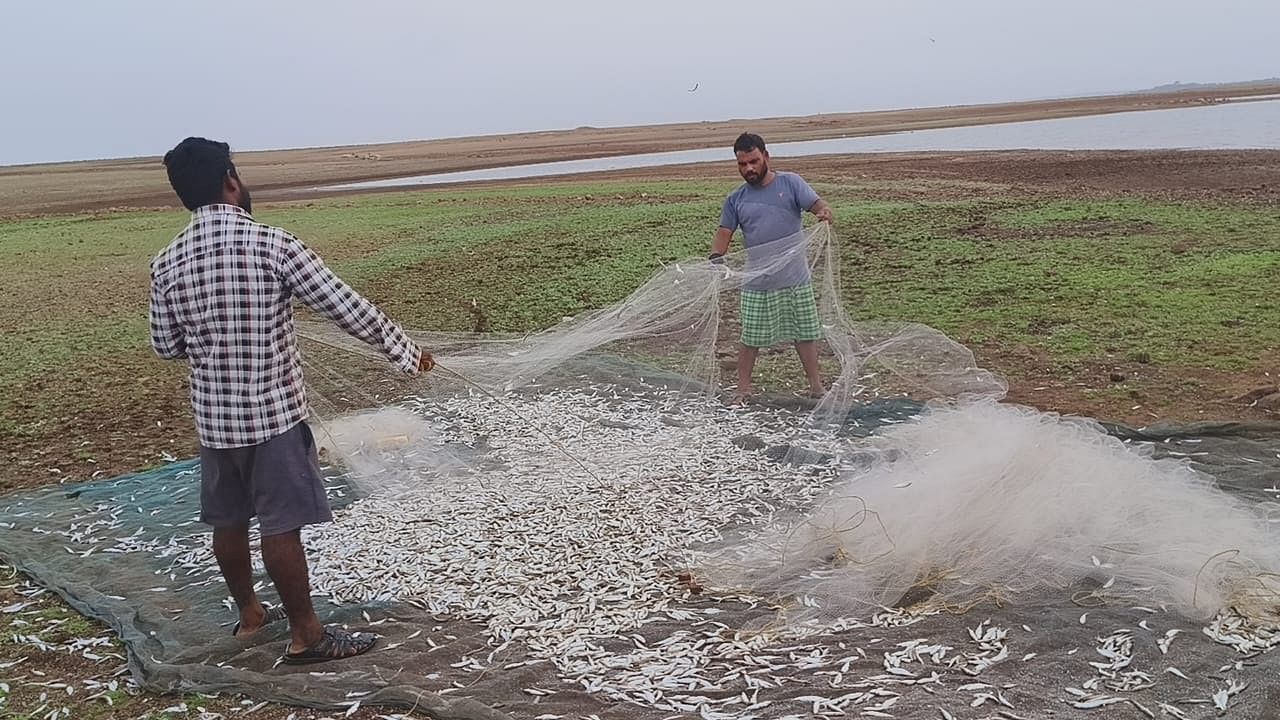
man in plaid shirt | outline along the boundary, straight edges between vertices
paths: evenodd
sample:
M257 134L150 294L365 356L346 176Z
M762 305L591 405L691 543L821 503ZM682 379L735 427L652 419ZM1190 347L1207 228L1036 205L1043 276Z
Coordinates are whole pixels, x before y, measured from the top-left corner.
M253 220L249 193L232 163L228 144L189 137L164 156L171 187L192 214L189 224L151 263L151 342L160 358L189 360L191 398L199 440L202 472L201 520L214 528L213 552L240 613L233 634L246 638L265 625L287 616L293 639L282 660L295 664L355 656L370 649L378 636L322 626L311 604L307 562L300 537L301 526L333 520L320 473L316 445L305 419L308 411L292 311L294 297L333 321L350 334L381 349L399 369L413 376L435 365L395 323L331 272L316 254L288 232ZM253 590L248 523L258 517L264 564L279 594L284 609L264 607Z

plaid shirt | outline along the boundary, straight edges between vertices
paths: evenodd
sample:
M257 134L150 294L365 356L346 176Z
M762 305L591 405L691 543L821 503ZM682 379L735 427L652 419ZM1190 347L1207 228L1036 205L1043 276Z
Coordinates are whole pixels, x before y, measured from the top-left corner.
M379 348L405 373L416 374L421 352L397 325L330 271L315 253L287 231L255 222L241 207L216 203L194 210L189 225L152 261L150 323L153 349L165 359L189 358L191 397L200 444L210 448L241 447L260 443L282 433L305 418L308 411L300 357L294 335L293 297L330 319L353 336Z

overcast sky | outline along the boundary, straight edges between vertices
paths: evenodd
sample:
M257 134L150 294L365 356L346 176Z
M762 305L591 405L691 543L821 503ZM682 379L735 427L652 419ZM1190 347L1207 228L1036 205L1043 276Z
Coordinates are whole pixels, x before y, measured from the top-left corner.
M1280 76L1280 3L1276 0L880 0L768 1L760 0L467 0L459 3L416 0L225 0L216 3L163 0L42 0L6 3L0 28L0 164L161 154L187 134L225 139L239 150L373 142L529 130L834 112L1035 98L1136 89L1172 82L1216 82Z

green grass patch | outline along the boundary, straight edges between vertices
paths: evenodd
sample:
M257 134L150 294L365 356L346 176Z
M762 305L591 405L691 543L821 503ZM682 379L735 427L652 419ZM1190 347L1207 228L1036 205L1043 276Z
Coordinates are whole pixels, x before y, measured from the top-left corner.
M1246 367L1280 344L1280 304L1266 288L1280 269L1280 257L1273 240L1280 232L1280 217L1261 208L1161 204L1147 201L1056 201L935 205L893 209L868 236L873 248L845 261L846 286L862 301L852 308L856 314L926 322L962 340L1038 346L1066 360L1144 352L1157 361L1227 369Z
M1061 199L975 194L975 199L867 200L853 187L817 184L836 209L846 305L853 318L917 321L937 328L960 341L998 348L1031 347L1047 353L1050 367L1092 359L1146 357L1157 364L1230 369L1251 367L1280 349L1280 302L1272 289L1280 270L1280 215L1257 205L1169 203L1137 199ZM429 330L537 331L571 315L620 301L666 263L706 253L729 182L545 182L517 188L425 190L260 206L258 219L289 229L318 251L338 273L408 327ZM0 282L12 300L0 308L0 398L0 432L30 436L57 430L55 419L72 405L96 402L86 389L98 388L106 408L113 388L127 387L130 401L145 407L149 395L134 386L179 376L149 354L146 321L148 262L185 224L186 212L139 211L0 222ZM907 182L903 190L924 191Z

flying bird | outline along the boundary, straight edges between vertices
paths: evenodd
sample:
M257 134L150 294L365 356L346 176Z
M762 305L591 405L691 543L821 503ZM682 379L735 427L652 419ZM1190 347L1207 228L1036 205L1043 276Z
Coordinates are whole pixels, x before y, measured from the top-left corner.
M691 88L686 92L694 92L698 89L699 85L696 81L692 88Z

